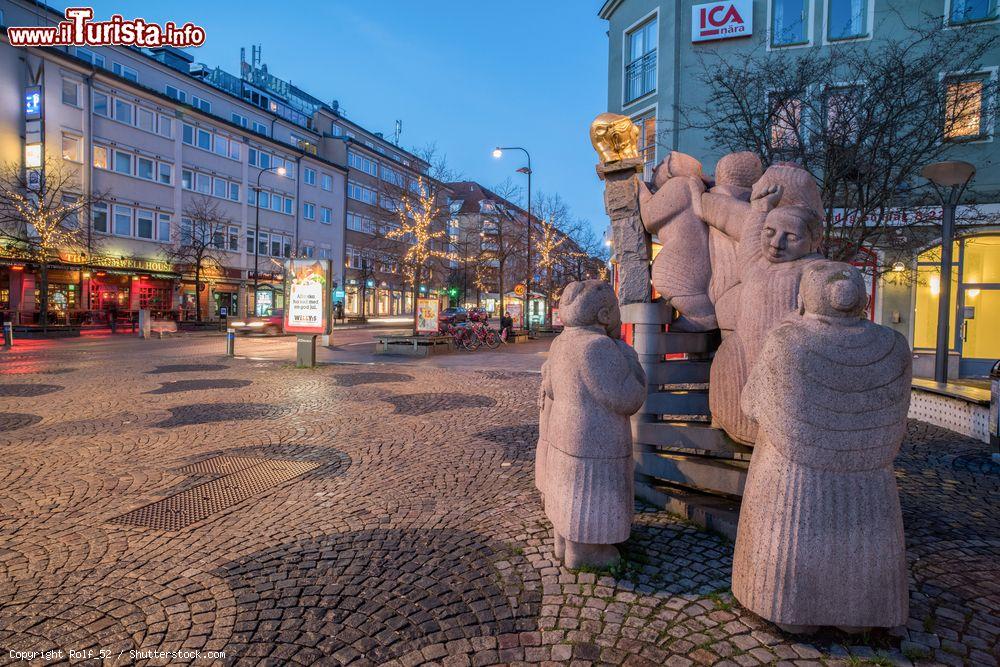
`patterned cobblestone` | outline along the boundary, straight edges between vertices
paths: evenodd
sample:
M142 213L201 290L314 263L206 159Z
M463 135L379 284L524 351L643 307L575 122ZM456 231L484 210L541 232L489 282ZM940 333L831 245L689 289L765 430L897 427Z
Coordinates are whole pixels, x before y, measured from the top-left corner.
M451 370L413 365L328 366L305 371L279 361L223 360L216 338L139 342L121 339L81 349L59 344L0 357L0 371L17 387L54 386L43 379L61 370L57 392L32 394L31 389L4 395L0 429L0 664L15 650L175 650L226 651L226 664L478 665L513 664L735 665L912 664L996 665L1000 636L1000 474L983 444L913 421L897 469L906 526L911 572L911 619L906 628L871 635L792 637L740 608L729 593L730 543L667 514L641 506L623 566L612 572L570 572L556 563L532 481L538 375L500 370ZM201 503L195 521L174 521L170 530L119 522L122 516L184 495ZM246 472L270 467L292 471L266 485ZM183 513L187 506L174 500L158 507Z

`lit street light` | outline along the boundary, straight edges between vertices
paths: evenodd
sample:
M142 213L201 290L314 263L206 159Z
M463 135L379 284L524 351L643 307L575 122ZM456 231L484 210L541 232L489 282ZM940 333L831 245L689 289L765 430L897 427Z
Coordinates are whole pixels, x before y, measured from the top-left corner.
M531 178L532 174L530 153L523 147L496 147L492 153L493 157L497 159L502 158L504 150L518 150L523 152L527 159L527 166L516 170L520 173L526 174L528 180L527 203L527 242L526 246L527 272L525 285L523 325L525 329L530 331L530 302L532 275L531 258L531 230L532 226L531 207Z
M286 174L286 170L284 166L279 166L260 170L257 177L255 191L255 225L254 248L254 274L253 293L254 315L257 315L258 291L258 269L259 243L260 234L259 230L260 194L260 179L263 173L273 171L282 177Z
M929 181L941 201L942 209L942 243L936 348L934 378L936 382L945 383L948 378L948 348L952 267L952 253L955 211L962 194L975 173L975 167L970 163L962 161L944 161L925 166L920 174Z

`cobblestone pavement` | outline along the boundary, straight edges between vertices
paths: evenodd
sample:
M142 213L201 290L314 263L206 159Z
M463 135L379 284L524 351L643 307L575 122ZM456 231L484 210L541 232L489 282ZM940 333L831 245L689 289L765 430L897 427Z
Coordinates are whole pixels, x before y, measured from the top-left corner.
M852 664L925 662L996 665L1000 622L1000 472L984 445L915 421L897 466L909 544L912 619L905 631L856 637L834 634L796 640L739 608L729 593L730 543L661 512L640 508L624 566L613 573L568 572L554 562L547 525L532 487L537 375L492 369L452 370L414 364L295 369L287 362L221 358L218 339L122 340L30 346L0 357L0 662L14 661L9 651L110 651L109 664L127 664L130 650L201 651L199 663L469 665L530 663L660 665ZM190 662L191 652L138 663Z

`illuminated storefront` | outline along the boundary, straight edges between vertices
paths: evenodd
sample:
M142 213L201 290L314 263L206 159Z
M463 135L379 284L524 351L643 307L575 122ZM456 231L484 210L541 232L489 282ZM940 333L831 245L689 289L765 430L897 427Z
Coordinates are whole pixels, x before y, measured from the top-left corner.
M954 316L949 331L949 348L959 357L959 376L983 376L1000 356L1000 260L1000 234L984 234L955 240L953 251L954 265L952 271L953 286L949 311ZM912 341L915 351L934 350L937 338L937 323L940 288L940 245L919 254L917 259L913 295L913 322Z

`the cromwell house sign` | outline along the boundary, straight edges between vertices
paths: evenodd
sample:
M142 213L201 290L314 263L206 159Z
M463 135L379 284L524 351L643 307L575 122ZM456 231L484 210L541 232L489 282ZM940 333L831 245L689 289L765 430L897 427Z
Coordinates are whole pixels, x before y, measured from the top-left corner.
M722 2L714 2L692 6L692 31L691 42L699 42L752 36L753 5L752 0L731 0Z

